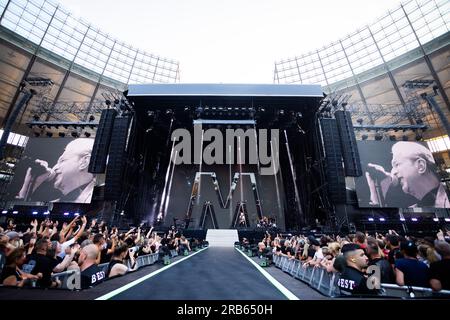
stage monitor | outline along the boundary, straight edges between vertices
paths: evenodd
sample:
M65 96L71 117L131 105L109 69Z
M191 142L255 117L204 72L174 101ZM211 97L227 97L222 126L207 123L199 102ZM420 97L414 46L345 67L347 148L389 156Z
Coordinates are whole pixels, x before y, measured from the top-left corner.
M431 152L423 142L393 141L358 141L358 147L363 175L354 179L355 183L359 207L392 207L401 208L416 207L439 208L450 208L449 200L446 188L440 181L438 173L438 168Z
M8 189L8 199L13 201L22 202L53 202L76 203L90 203L92 197L93 189L96 183L96 176L88 172L88 168L93 147L94 139L90 138L58 138L54 139L46 138L30 138L28 142L21 161L18 164L12 182Z

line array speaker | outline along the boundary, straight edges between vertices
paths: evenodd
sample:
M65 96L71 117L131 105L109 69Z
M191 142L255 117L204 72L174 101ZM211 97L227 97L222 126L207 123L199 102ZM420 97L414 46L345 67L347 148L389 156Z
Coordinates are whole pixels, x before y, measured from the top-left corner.
M345 178L342 162L342 153L337 124L336 119L326 118L320 119L326 162L325 160L329 195L331 199L334 203L346 203Z
M111 139L110 149L106 172L105 183L105 200L119 200L121 195L123 182L122 181L123 174L126 157L126 149L128 133L128 129L131 118L128 116L114 118L114 130Z
M338 126L343 158L344 163L345 175L348 176L358 177L362 175L362 171L359 154L351 118L350 112L346 111L335 111L335 117L337 121L337 126Z
M95 139L88 170L91 173L104 173L106 168L106 162L108 154L113 127L115 117L117 113L115 109L104 109L102 112L96 134Z

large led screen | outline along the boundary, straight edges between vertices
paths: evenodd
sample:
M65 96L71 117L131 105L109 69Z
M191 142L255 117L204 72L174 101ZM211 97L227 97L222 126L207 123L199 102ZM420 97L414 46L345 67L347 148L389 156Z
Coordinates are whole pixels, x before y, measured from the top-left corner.
M446 188L440 181L435 161L431 152L423 142L398 141L358 141L358 147L363 173L361 177L357 177L355 181L359 207L396 207L401 208L420 207L450 208L450 204Z
M60 138L56 139L42 138L30 138L23 155L22 160L18 163L13 180L8 190L8 198L11 200L27 202L54 202L77 203L90 203L94 186L96 182L95 175L88 172L88 168L94 142L94 139L89 138Z

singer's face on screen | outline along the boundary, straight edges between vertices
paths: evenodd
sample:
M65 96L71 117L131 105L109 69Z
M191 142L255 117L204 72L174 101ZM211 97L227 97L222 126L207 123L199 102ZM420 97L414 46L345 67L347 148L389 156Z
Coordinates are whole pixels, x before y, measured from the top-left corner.
M64 194L68 193L88 182L92 179L93 175L87 172L90 159L91 148L88 153L86 150L86 139L77 139L68 144L63 154L59 158L57 163L54 167L55 174L54 187L60 190ZM90 147L92 148L92 143L88 141L87 142L91 143Z
M410 194L414 196L415 194L414 190L418 183L420 184L420 180L421 176L419 173L419 169L416 162L420 159L410 157L412 156L406 152L394 152L392 162L392 174L396 176L402 188L403 192Z

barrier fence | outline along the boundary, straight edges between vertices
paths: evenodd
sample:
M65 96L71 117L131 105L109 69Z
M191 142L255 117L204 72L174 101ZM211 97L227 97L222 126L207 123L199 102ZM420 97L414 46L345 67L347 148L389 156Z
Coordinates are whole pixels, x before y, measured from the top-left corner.
M339 273L327 272L325 269L321 268L308 267L304 268L302 262L296 259L290 259L284 256L273 255L273 262L276 267L289 274L293 277L307 284L326 296L331 297L338 297L342 296L338 287L337 282L339 278ZM410 286L399 286L395 284L381 284L380 296L384 297L401 298L405 299L416 298L450 298L450 290L442 290L438 292L434 292L431 288L427 288Z
M52 274L52 280L54 281L59 280L60 282L58 289L72 290L76 289L80 289L79 283L80 283L80 270L69 270L63 272ZM135 262L137 266L136 269L140 269L142 267L146 266L151 265L157 262L159 257L159 253L150 254L137 257ZM104 263L97 266L103 270L106 276L108 269L109 263ZM131 268L130 261L127 262L128 267Z

